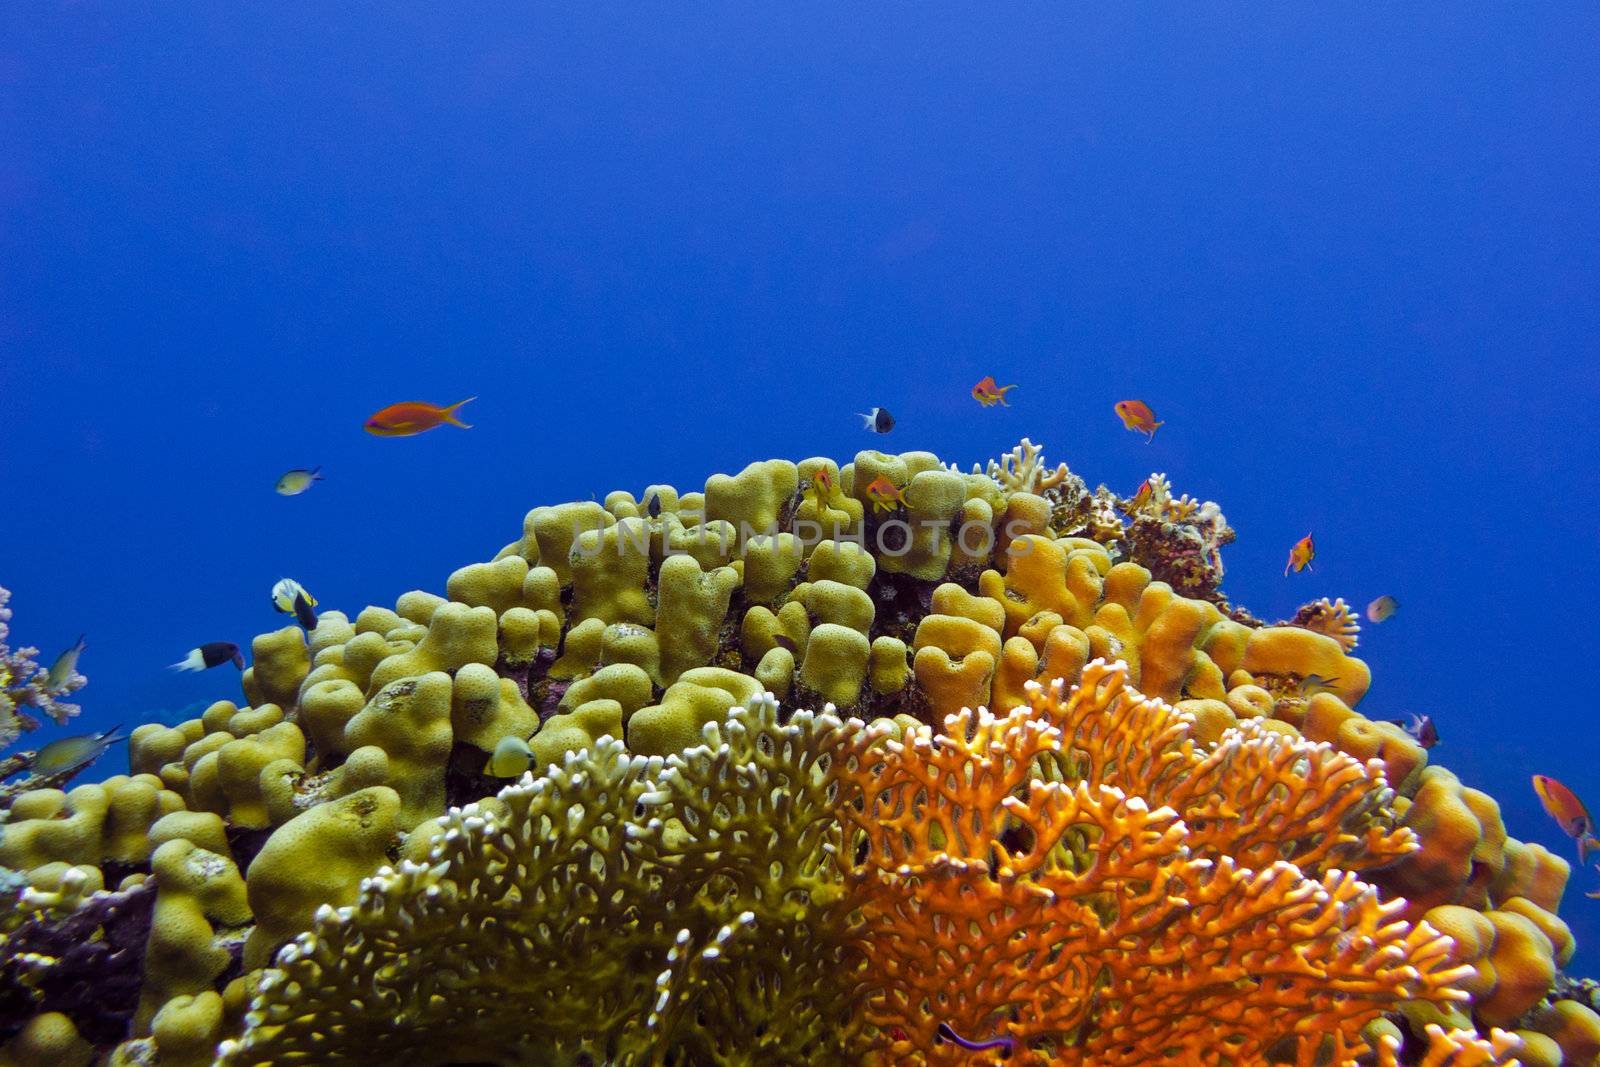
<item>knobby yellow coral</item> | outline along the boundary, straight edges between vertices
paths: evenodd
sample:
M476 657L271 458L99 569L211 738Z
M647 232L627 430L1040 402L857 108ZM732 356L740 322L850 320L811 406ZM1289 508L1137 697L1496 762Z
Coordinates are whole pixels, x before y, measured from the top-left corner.
M798 713L780 726L775 701L758 697L725 722L706 726L702 744L664 758L631 756L610 737L502 791L496 799L450 812L425 862L403 862L364 881L356 905L324 909L260 981L243 1037L222 1046L224 1064L446 1063L477 1059L506 1064L590 1063L846 1063L861 1029L849 1016L853 990L839 978L854 970L838 853L842 833L833 812L850 798L831 764L847 728L836 716Z

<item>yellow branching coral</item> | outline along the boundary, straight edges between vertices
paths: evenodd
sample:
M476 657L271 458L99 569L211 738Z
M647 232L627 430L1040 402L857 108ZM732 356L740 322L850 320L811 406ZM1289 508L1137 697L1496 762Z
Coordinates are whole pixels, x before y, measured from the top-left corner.
M850 810L864 858L851 877L863 914L869 1018L878 1029L882 1059L897 1063L967 1063L966 1051L937 1041L942 1026L965 1041L1004 1040L1022 1063L1129 1065L1168 1062L1231 1064L1262 1062L1270 1050L1302 1062L1350 1063L1369 1048L1360 1030L1397 1004L1414 999L1445 1002L1466 996L1451 986L1471 972L1449 964L1450 940L1427 926L1394 921L1398 909L1345 868L1388 859L1411 846L1410 833L1386 828L1381 809L1388 795L1375 766L1265 731L1235 732L1209 754L1195 751L1184 715L1125 687L1126 668L1096 662L1070 697L1034 686L1033 704L998 717L980 709L952 715L943 734L919 724L897 741L868 730L856 740L864 803ZM1240 818L1245 804L1262 804L1265 816Z
M319 910L312 929L286 948L261 980L242 1038L223 1044L225 1064L445 1063L481 1059L503 1064L567 1062L646 1063L847 1063L860 1027L850 1021L851 973L835 805L850 802L849 782L832 771L845 726L836 716L799 713L780 726L774 701L758 698L720 724L707 725L703 744L669 758L630 756L610 737L501 792L497 800L448 813L426 864L404 862L365 881L356 905Z

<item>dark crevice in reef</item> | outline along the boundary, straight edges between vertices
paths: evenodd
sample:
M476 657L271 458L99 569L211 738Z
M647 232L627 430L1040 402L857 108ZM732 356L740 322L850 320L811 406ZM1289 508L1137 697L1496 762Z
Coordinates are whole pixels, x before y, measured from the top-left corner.
M233 857L240 872L247 872L251 863L273 832L274 827L255 829L229 825L226 830L226 838Z
M492 777L484 773L487 756L475 746L462 742L454 742L446 771L445 786L447 807L461 807L497 793L508 784L506 780Z
M88 899L72 915L60 920L30 919L0 943L0 1041L8 1040L31 1019L46 1012L61 1012L69 1017L85 1040L98 1047L108 1047L128 1038L144 975L144 957L156 892L155 883L148 881L131 889ZM31 972L21 958L29 952L57 959L56 965Z

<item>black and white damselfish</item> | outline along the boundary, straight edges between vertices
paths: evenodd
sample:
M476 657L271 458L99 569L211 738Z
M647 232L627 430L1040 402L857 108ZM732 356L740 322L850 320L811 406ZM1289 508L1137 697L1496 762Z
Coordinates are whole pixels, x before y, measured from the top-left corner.
M867 413L858 413L859 417L863 420L864 428L874 433L883 434L890 432L895 424L895 418L883 407L874 407Z
M170 665L170 669L182 671L199 671L212 668L231 661L235 667L242 671L245 665L240 647L232 642L210 642L191 650L185 659Z

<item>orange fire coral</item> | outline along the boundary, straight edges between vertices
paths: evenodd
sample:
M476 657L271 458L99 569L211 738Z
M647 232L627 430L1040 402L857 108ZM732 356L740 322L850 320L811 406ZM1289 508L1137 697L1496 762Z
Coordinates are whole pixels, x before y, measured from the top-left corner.
M864 801L850 811L856 843L853 890L861 906L868 1018L884 1036L878 1054L885 1063L972 1063L962 1046L1009 1045L1013 1063L1123 1065L1259 1063L1270 1054L1300 1063L1349 1063L1371 1049L1361 1029L1401 1002L1416 999L1441 1003L1466 997L1452 986L1470 971L1449 965L1450 940L1426 925L1395 921L1400 903L1385 903L1350 871L1392 859L1415 846L1411 831L1393 827L1379 765L1255 726L1230 732L1209 752L1191 742L1189 716L1126 687L1126 666L1095 662L1069 698L1058 685L1030 688L1030 704L998 717L982 709L952 715L943 734L917 725L895 741L872 729L856 739L851 759Z

